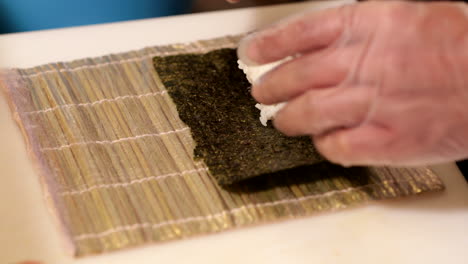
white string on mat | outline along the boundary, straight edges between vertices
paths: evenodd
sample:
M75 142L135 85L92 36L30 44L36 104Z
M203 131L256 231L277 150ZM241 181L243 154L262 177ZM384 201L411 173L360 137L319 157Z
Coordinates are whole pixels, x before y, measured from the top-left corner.
M132 95L128 95L120 96L113 98L106 98L96 101L87 103L69 104L62 105L58 105L54 107L38 110L34 111L26 112L26 114L34 114L45 113L56 110L64 108L79 107L84 107L93 106L108 102L116 102L121 100L130 99L140 99L144 97L163 95L167 94L167 90L142 94Z
M188 170L172 173L154 176L138 179L132 180L128 182L117 183L107 184L101 184L93 186L80 190L76 190L63 192L58 195L64 196L80 195L91 191L97 189L120 188L124 188L130 186L134 184L139 184L150 181L157 180L155 181L163 180L170 177L179 177L188 174L208 171L208 168L203 168Z
M195 222L206 221L226 215L233 215L239 211L249 209L257 209L274 206L288 204L297 204L309 200L327 197L343 193L345 193L386 183L396 183L398 182L393 180L391 181L386 181L364 185L356 187L351 187L340 190L334 190L319 194L313 194L302 197L294 198L289 198L271 202L260 203L244 205L236 208L221 211L221 212L204 216L198 216L166 221L159 223L141 223L125 226L119 226L99 233L91 234L93 233L88 233L75 236L74 240L78 241L90 239L98 239L120 231L129 231L137 229L149 228L156 229L169 225L179 224L183 224L191 222ZM403 183L402 181L397 183Z
M189 127L185 127L183 128L169 131L158 133L145 134L129 137L122 138L114 140L91 141L72 143L56 147L51 147L41 148L40 150L41 152L52 151L58 151L75 146L81 146L93 144L102 145L106 145L119 143L121 142L134 140L147 137L158 137L171 134L189 131L190 129Z

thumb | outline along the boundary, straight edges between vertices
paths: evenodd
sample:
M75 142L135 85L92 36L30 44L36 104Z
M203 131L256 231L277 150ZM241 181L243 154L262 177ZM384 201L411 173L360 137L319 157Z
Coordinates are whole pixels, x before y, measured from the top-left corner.
M313 137L315 145L319 152L329 160L336 163L346 166L375 165L388 165L392 164L392 160L388 157L388 147L391 143L392 135L390 130L385 127L370 123L365 123L356 127L337 130L331 132L323 135Z

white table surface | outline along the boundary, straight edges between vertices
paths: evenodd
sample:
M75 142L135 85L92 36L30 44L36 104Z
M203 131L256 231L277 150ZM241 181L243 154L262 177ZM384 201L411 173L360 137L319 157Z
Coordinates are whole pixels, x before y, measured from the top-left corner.
M435 167L436 172L441 176L447 187L445 192L389 201L379 202L341 211L324 213L306 218L236 230L180 241L151 245L75 260L64 249L60 234L47 211L37 177L29 161L21 134L12 120L5 99L0 97L0 263L13 263L26 260L37 260L46 263L98 263L142 263L329 263L401 263L468 263L468 186L454 163ZM308 8L321 8L331 2L294 4L183 16L29 33L0 35L0 67L28 67L55 61L61 61L131 50L153 45L189 41L245 32L264 25L292 13Z

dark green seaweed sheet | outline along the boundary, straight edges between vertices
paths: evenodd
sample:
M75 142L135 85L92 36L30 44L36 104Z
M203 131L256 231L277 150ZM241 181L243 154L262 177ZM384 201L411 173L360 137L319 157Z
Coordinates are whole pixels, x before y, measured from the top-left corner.
M204 160L212 174L221 185L230 184L244 179L305 165L309 165L324 161L314 148L309 137L286 137L271 126L265 127L259 121L259 110L255 108L256 101L251 97L249 89L250 85L242 71L238 67L235 49L221 49L204 54L188 54L154 58L155 69L176 105L181 120L189 126L193 137L196 143L195 158L200 158Z

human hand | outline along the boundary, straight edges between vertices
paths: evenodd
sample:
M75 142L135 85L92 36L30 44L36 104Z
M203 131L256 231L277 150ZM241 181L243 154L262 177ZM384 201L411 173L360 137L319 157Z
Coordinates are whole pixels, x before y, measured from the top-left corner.
M297 16L250 36L243 40L239 48L239 58L247 64L263 64L291 56L298 56L263 76L253 87L252 94L259 103L270 104L287 101L286 105L277 115L273 125L289 136L311 135L318 150L331 161L345 165L421 165L455 160L468 157L468 8L463 3L416 3L391 1L387 2L366 2Z

